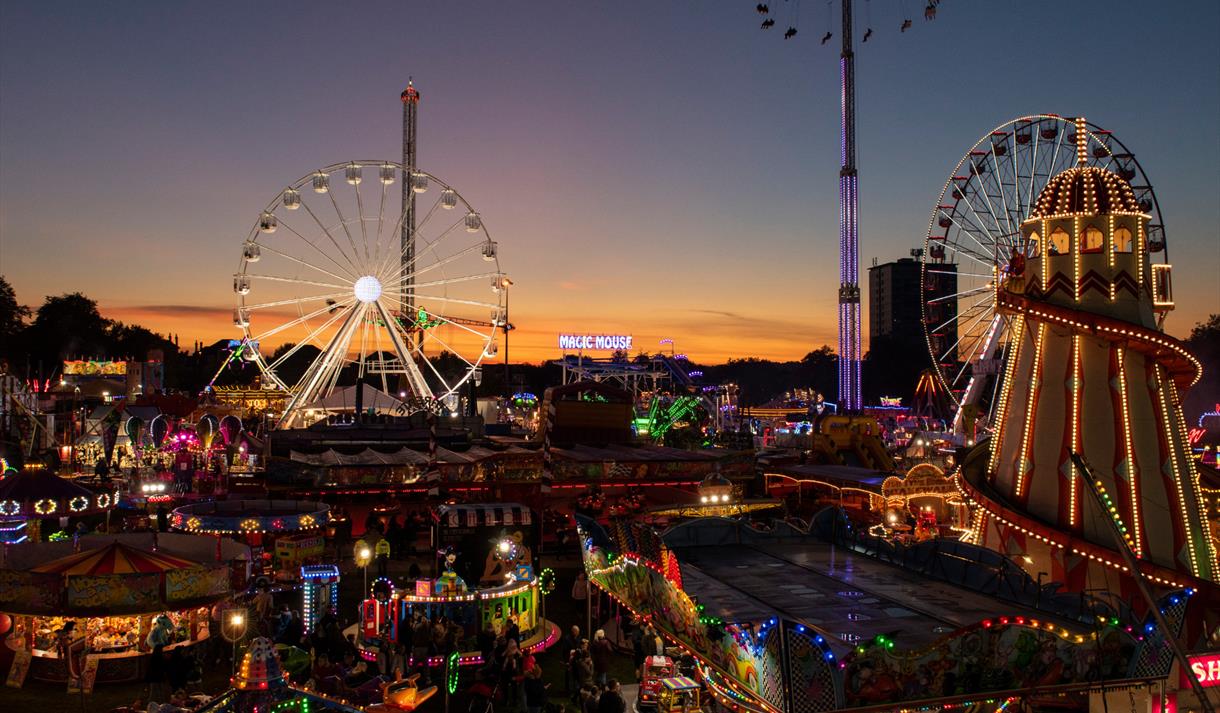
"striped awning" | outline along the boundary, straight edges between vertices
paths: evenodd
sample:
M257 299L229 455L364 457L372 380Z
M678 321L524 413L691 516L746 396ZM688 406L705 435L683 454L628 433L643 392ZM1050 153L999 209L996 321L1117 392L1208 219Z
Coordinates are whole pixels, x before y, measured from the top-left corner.
M664 688L672 690L687 690L700 688L700 685L690 677L680 676L661 679L660 683Z
M81 552L34 567L29 571L41 573L55 573L63 575L94 575L162 573L167 571L198 567L198 563L161 553L142 550L115 542L103 547Z

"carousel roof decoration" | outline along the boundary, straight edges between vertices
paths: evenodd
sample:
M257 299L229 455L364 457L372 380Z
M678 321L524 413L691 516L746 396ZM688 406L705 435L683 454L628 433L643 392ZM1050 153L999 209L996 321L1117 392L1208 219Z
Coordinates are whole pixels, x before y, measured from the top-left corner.
M149 574L198 567L199 563L160 552L149 552L116 541L103 547L80 552L33 567L30 571L40 573L52 573L67 576L88 576L122 574Z
M1125 214L1140 215L1144 214L1129 183L1113 172L1096 166L1078 166L1062 172L1051 178L1040 194L1028 220L1038 220L1053 216L1083 214Z
M81 516L105 512L118 504L119 491L96 492L49 472L36 472L28 470L0 479L0 518L19 518Z
M275 647L269 639L261 637L253 639L250 647L244 656L239 670L233 679L233 687L239 690L263 690L274 688L285 687L287 683L279 661Z

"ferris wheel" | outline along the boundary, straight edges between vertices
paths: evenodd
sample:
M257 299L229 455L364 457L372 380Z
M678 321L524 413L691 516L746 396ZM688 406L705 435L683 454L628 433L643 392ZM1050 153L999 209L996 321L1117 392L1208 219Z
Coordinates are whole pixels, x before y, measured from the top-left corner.
M270 385L289 392L287 405L277 424L282 428L305 425L309 410L345 383L379 382L382 390L402 398L407 410L458 411L462 386L478 376L482 360L496 354L496 332L505 326L504 285L496 243L491 240L480 214L452 187L431 174L388 161L353 161L329 166L305 176L285 188L264 208L243 244L233 287L238 299L233 318ZM392 186L405 178L408 186Z
M975 407L979 424L988 429L996 404L1004 360L1009 350L1010 325L1007 317L996 309L995 280L1013 252L1026 250L1019 227L1050 178L1078 163L1075 119L1051 115L1031 115L1008 121L978 140L957 163L933 209L922 255L921 277L924 327L928 349L938 377L958 408L957 428L965 404ZM1131 184L1142 211L1149 213L1148 244L1154 260L1167 261L1165 231L1154 189L1132 151L1110 132L1087 121L1087 164L1114 171Z

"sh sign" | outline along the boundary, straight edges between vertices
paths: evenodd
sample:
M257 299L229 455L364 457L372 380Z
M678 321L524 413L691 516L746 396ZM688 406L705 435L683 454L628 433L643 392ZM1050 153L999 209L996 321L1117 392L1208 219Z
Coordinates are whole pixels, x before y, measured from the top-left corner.
M632 335L603 335L581 334L560 334L558 338L560 349L566 351L618 350L629 351L632 345Z
M1192 671L1203 687L1211 687L1220 686L1220 652L1187 656ZM1182 682L1188 685L1187 681Z

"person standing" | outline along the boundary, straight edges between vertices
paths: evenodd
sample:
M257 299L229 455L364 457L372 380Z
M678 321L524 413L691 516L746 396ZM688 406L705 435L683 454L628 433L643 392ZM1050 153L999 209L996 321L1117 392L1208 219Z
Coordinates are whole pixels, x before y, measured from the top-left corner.
M594 639L590 647L590 653L597 684L603 687L607 685L612 648L602 629L598 629L595 634Z
M601 694L598 704L598 713L626 713L626 704L621 694L621 687L617 680L613 679L608 679L606 686L606 690Z
M541 713L547 701L547 684L542 681L540 666L535 666L527 670L523 684L525 703L527 713Z
M579 626L574 625L561 637L558 647L560 658L565 664L564 693L570 696L575 692L576 680L573 675L571 664L573 653L579 648L581 639Z
M391 552L391 548L389 540L387 536L383 536L377 542L374 548L379 577L388 577L388 563Z

